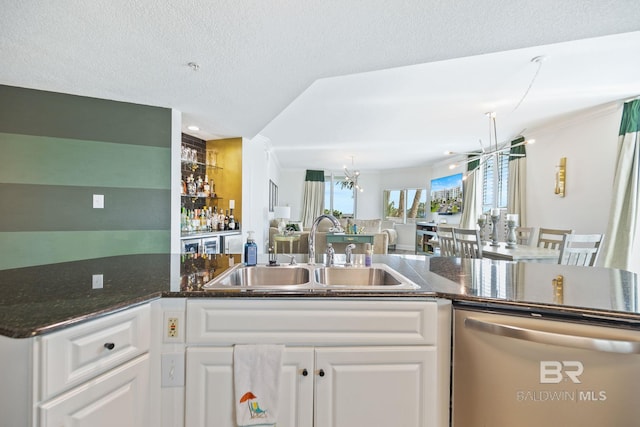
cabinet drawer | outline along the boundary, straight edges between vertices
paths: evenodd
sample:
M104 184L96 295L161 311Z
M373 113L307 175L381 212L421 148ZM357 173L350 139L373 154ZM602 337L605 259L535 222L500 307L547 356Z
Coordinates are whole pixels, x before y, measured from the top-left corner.
M146 305L117 313L76 326L71 327L39 338L40 372L40 400L45 400L62 391L84 382L133 358L148 351L150 346L150 306Z
M149 426L149 355L145 354L96 378L92 381L66 392L39 406L39 427L58 427L63 426L86 427L102 426L106 425L124 427Z
M378 300L354 301L326 300L224 299L215 300L193 299L187 301L187 340L189 344L222 345L248 343L284 343L298 345L334 345L338 344L361 345L436 345L438 332L438 304L434 301L400 301Z

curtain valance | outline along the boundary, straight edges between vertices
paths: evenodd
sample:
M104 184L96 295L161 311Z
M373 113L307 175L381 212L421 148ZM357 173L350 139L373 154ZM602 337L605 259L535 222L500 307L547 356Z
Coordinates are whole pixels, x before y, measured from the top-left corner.
M515 159L526 157L526 149L524 144L520 145L514 147L514 145L520 144L525 141L525 137L520 137L511 141L510 155L509 160L517 160Z
M322 170L306 170L305 182L306 181L324 182L324 171Z

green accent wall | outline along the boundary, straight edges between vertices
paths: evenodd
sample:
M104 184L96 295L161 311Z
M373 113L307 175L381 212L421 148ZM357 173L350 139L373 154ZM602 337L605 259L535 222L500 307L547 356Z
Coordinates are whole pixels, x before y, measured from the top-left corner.
M171 113L170 109L0 85L0 269L20 267L127 254L152 253L168 253L170 249L171 129ZM92 209L93 194L104 195L105 209Z

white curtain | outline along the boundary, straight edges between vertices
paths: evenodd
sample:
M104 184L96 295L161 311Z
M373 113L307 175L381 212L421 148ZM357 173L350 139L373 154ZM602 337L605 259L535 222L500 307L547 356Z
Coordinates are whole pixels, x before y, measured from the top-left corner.
M507 213L519 214L519 226L526 226L527 222L526 217L526 153L524 145L520 145L511 149L510 153L512 156L509 160L508 194L507 201ZM511 145L523 143L525 139L522 137L511 142Z
M314 220L323 213L324 207L324 171L307 170L305 180L302 207L302 220L304 228L310 228L312 225Z
M464 182L463 193L463 205L460 220L460 228L474 229L477 228L477 219L481 212L482 193L481 176L481 168L477 167L472 173L471 171Z
M637 238L638 206L638 193L640 189L640 132L640 100L636 99L624 105L618 142L618 151L616 169L613 186L613 194L610 211L609 223L607 228L604 264L607 267L629 270L638 270L631 266Z

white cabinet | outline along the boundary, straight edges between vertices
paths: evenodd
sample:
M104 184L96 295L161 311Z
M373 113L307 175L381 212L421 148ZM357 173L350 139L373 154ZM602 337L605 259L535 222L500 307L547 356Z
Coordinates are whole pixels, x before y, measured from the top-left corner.
M388 300L275 300L222 299L218 300L187 300L187 333L185 426L235 426L233 382L233 344L250 343L274 343L285 344L280 392L278 427L319 427L376 426L431 427L448 425L450 304L444 301Z
M148 426L148 420L149 367L149 355L145 354L88 382L58 396L39 406L39 427L58 427L62 426L85 427L106 427L110 426L129 427Z
M233 382L233 347L196 347L187 349L187 356L185 426L195 427L200 426L235 427L234 393ZM286 348L283 358L279 400L278 421L278 427L313 427L313 349L305 348ZM307 375L302 374L307 368Z
M50 333L27 339L14 339L0 337L0 359L13 361L0 367L0 391L3 397L0 401L0 425L33 427L110 426L136 427L147 426L149 417L150 369L150 304L145 304L131 309L125 310Z
M39 386L36 391L38 405L37 427L88 427L117 425L124 427L148 426L149 402L150 305L145 304L53 333L37 337L35 341L39 363L35 370Z
M434 384L435 376L434 366L436 355L435 348L426 346L393 346L389 347L287 347L283 356L283 367L280 388L278 422L278 427L369 426L430 426L428 419L436 410L437 397L429 384ZM235 427L233 376L233 347L196 347L187 349L186 426L200 426Z
M392 347L366 347L316 348L315 398L316 420L314 425L319 427L376 426L434 426L438 425L434 416L437 412L436 373L436 347L418 346L394 346Z
M150 312L149 305L126 310L53 333L39 337L36 341L39 351L41 386L39 399L44 400L113 368L133 358L149 351L150 345Z

